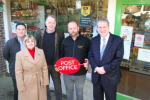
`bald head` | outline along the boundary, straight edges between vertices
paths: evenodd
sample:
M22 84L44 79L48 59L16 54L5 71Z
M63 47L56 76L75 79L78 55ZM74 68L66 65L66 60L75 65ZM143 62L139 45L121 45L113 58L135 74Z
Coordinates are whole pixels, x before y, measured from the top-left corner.
M56 17L54 15L50 15L46 18L46 22L50 19L52 18L55 19L55 23L56 21Z
M73 24L77 26L78 28L78 25L76 21L71 21L68 23L68 27L71 25L69 24Z

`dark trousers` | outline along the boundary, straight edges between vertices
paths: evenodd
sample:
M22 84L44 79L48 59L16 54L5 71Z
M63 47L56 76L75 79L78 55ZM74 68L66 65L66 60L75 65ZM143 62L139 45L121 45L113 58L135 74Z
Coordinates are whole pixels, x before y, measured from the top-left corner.
M54 85L55 90L55 94L56 100L62 100L62 90L61 86L60 73L55 71L55 69L53 65L48 65L48 72L49 78L50 80L50 75L51 75ZM47 90L47 100L51 100L50 92L49 85L46 86Z
M18 100L18 89L17 88L16 79L12 78L13 82L14 92L14 100Z
M93 84L93 92L94 100L104 100L104 92L105 94L106 100L116 100L116 99L117 85L110 86L106 87L108 86L103 86L101 83L100 77L98 81L96 84Z

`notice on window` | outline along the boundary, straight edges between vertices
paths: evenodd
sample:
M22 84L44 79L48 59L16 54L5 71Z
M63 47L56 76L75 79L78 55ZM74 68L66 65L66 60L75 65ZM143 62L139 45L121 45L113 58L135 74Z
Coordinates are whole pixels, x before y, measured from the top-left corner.
M136 33L135 38L134 46L139 47L143 47L144 39L144 35L141 35L137 34Z
M133 29L133 27L127 26L121 26L121 33L120 37L122 37L124 41L124 55L123 59L129 59L130 51L131 44Z
M81 0L76 0L76 10L81 10Z
M146 62L150 62L150 50L139 48L137 60L146 61Z
M79 25L81 27L92 28L92 13L89 14L91 15L86 16L82 16L84 15L80 14L80 18Z

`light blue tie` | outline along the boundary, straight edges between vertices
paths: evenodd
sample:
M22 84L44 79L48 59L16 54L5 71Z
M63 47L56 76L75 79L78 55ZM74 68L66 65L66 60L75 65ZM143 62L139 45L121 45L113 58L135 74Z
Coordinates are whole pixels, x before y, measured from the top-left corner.
M100 60L101 62L105 49L106 45L105 41L106 42L105 40L107 39L103 38L103 44L100 55Z

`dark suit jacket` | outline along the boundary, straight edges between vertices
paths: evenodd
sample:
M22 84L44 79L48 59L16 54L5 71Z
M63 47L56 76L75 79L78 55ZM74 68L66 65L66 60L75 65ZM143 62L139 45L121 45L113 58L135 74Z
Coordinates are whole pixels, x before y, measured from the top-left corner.
M101 61L100 60L100 42L101 38L100 35L97 36L92 39L91 44L90 50L88 56L89 61L91 65L93 71L92 72L92 83L95 84L96 84L100 76L100 79L103 86L109 86L116 85L120 82L121 74L119 66L123 59L124 50L123 43L123 39L118 36L114 35L110 33L110 36L108 40L107 45L106 47ZM101 67L103 66L106 73L102 75L100 75L96 72L95 74L94 71L96 67Z
M10 76L15 79L15 64L16 54L19 50L20 52L20 43L18 42L18 38L16 37L13 38L7 41L4 47L3 52L3 56L9 63L9 68Z

